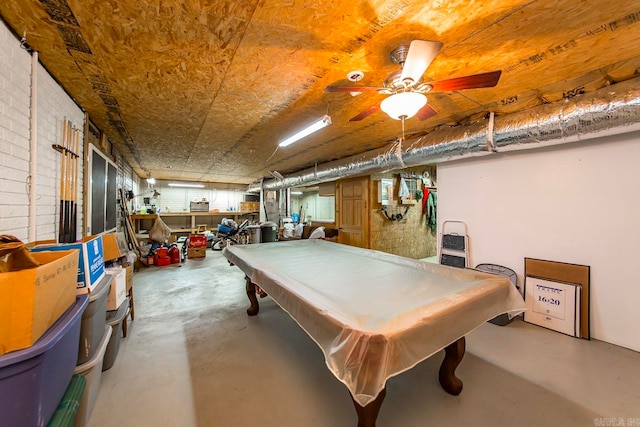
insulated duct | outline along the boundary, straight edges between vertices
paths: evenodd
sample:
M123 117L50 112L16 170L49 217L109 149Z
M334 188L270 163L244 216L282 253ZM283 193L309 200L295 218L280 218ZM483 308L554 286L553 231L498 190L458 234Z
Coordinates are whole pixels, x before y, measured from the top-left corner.
M414 166L430 164L507 151L541 147L590 139L640 130L640 77L603 88L591 93L502 116L498 116L465 126L437 130L424 136L404 142L402 149L397 142L391 148L385 147L299 171L280 180L271 180L249 185L246 192L306 186L353 176L368 174Z

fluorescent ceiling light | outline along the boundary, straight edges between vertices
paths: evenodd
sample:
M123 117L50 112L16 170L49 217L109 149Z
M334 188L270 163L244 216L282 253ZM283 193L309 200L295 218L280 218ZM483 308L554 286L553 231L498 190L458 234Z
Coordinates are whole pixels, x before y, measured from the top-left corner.
M331 124L331 117L328 115L326 115L321 118L308 126L302 130L282 141L279 144L280 147L285 147L315 132Z
M283 180L284 178L284 176L280 173L277 171L268 171L269 174L273 177L279 180Z
M304 193L301 191L291 191L291 194L294 195L301 195Z
M193 188L203 188L206 186L203 184L199 184L179 183L169 183L168 186L170 187L174 187Z

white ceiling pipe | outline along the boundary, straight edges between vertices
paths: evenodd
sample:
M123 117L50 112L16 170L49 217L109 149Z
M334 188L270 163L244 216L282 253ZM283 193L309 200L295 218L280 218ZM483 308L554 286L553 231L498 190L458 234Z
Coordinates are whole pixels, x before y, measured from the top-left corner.
M31 88L30 111L30 148L29 171L29 208L28 231L28 242L34 242L37 240L36 227L36 218L37 212L36 208L37 196L37 139L37 81L38 59L38 51L33 51L31 58Z

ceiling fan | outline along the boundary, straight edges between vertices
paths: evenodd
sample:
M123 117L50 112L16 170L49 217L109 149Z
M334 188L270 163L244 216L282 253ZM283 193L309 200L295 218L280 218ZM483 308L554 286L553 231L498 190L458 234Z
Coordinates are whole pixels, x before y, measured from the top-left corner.
M381 109L392 118L403 121L415 115L422 121L434 116L438 113L427 103L426 93L492 87L496 86L501 75L500 70L435 81L424 82L422 77L427 68L435 58L442 48L443 43L434 41L414 40L407 46L400 46L392 51L390 55L391 61L400 65L401 69L388 76L383 83L383 87L355 86L329 86L325 88L325 92L376 92L390 95L379 103L375 104L353 117L348 121L360 121L377 111Z

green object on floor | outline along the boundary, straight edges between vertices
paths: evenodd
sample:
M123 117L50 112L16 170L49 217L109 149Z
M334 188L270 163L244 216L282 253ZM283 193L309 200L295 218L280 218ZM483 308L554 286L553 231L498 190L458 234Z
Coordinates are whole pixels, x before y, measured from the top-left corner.
M48 427L54 427L72 426L86 385L86 378L82 375L74 374L57 408L49 422Z

